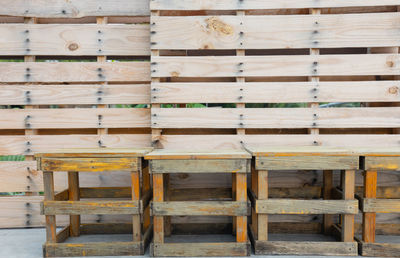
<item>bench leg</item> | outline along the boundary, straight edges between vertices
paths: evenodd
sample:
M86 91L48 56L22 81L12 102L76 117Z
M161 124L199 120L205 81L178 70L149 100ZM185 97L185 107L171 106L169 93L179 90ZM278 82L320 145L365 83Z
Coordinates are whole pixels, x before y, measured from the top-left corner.
M235 200L236 196L236 186L237 188L236 181L236 174L232 174L232 200ZM236 230L237 221L233 216L232 223L232 234L235 235L237 233Z
M163 174L153 174L153 201L156 202L163 202L164 200L164 191ZM153 225L154 231L154 243L164 243L164 217L162 216L154 216L153 221L154 227Z
M236 193L236 201L241 202L247 202L247 178L246 174L242 173L237 173L235 177ZM235 220L236 220L236 238L237 242L246 242L247 240L247 216L237 216Z
M268 171L258 171L258 179L257 177L258 182L257 189L258 189L257 194L257 199L259 200L263 200L268 199ZM258 219L257 223L258 229L257 228L258 236L258 240L268 240L268 215L264 214L258 214Z
M140 189L140 175L139 171L134 171L132 172L131 173L131 189L132 193L131 193L133 202L134 201L139 201L141 196ZM141 241L141 225L140 214L134 214L132 219L133 241L136 242Z
M50 201L54 200L54 183L53 172L51 171L44 171L43 173L44 189L44 201L48 200ZM55 215L47 215L45 216L46 224L46 241L50 243L56 243L56 219Z
M170 201L170 174L165 174L164 177L164 200L169 201ZM172 229L171 220L171 216L165 216L164 219L164 235L166 236L170 236L171 234Z
M354 199L355 189L355 171L353 170L348 170L344 171L341 171L342 183L343 199L346 200L352 200ZM353 242L354 240L354 214L345 214L343 215L342 216L342 241L345 242Z
M331 193L332 193L333 185L333 171L331 170L326 170L324 171L323 172L323 196L324 200L328 200L332 198ZM333 224L333 215L331 214L324 214L323 216L323 220L324 226L323 224L324 234L326 235L330 235Z
M68 172L68 182L69 196L69 200L74 201L78 201L80 200L79 179L79 174L78 172L74 172L70 171L72 172ZM80 215L70 215L70 235L73 237L78 237L80 234Z
M376 213L366 212L364 213L363 214L363 241L367 243L374 243L375 241L375 235L376 217ZM365 171L364 180L364 198L376 198L377 182L377 171Z

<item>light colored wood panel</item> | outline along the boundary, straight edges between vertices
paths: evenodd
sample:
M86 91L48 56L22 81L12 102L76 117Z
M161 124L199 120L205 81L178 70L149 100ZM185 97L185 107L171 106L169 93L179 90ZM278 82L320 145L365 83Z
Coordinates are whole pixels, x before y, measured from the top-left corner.
M152 89L153 103L247 103L288 103L307 102L312 103L316 101L321 102L396 102L400 101L400 83L397 81L347 81L343 82L282 82L278 83L272 82L238 83L152 83Z
M348 55L325 55L267 56L222 56L178 57L156 56L152 57L152 62L156 64L152 66L152 77L258 77L281 76L327 76L366 75L400 75L400 55L396 54L373 54L354 55L350 54Z
M220 150L216 150L212 149L197 151L190 151L184 150L182 151L178 149L156 149L145 155L145 159L156 160L158 159L163 160L183 160L181 159L194 160L227 159L251 159L251 155L245 150L230 149Z
M139 56L150 55L149 25L143 24L110 24L106 25L86 24L70 24L66 25L56 24L0 24L0 33L2 36L0 39L0 55L57 55L74 56L121 55L126 56L135 55Z
M369 157L365 157L365 170L393 170L397 171L400 170L400 157L375 157L367 156Z
M145 147L149 147L151 142L151 138L149 134L116 134L114 135L30 135L28 136L20 135L0 136L0 155L24 155L29 153L31 155L38 152L48 152L60 149L61 148L98 148L100 145L108 148L124 148Z
M153 216L183 216L187 215L192 216L247 216L250 211L250 205L246 202L219 201L176 201L172 202L153 202L151 210Z
M249 173L249 164L248 160L244 159L232 159L230 160L151 160L150 163L151 173Z
M332 1L328 0L317 1L309 0L292 0L274 1L256 0L239 2L227 0L205 0L201 1L195 0L187 0L183 1L177 0L172 0L168 1L162 0L149 1L151 10L234 10L279 9L284 9L288 8L292 9L303 8L322 8L345 7L375 6L395 5L399 5L398 0L384 0L386 1L372 0L367 1L359 0L353 0L349 1L343 0Z
M101 109L88 108L84 109L0 109L0 129L27 129L70 128L140 128L150 127L150 110L143 108L115 108Z
M381 199L365 198L363 201L363 212L367 212L386 213L400 213L400 200L398 199Z
M393 128L400 127L400 119L397 115L400 111L400 107L383 107L379 108L274 108L152 108L151 124L153 128Z
M152 49L248 49L315 48L356 47L382 47L399 45L400 35L396 21L400 18L400 13L364 13L362 14L318 15L309 16L299 15L289 15L239 16L204 16L168 17L159 16L151 18L154 24L151 29L155 32L151 36L151 41L157 44L152 45ZM261 24L268 24L268 26L258 26Z
M358 211L358 200L303 200L281 199L270 199L266 200L256 200L256 213L267 214L356 214Z
M145 104L150 103L150 85L146 84L131 84L127 85L123 84L119 85L107 84L109 85L29 85L0 85L0 105L52 105L65 104L69 105L90 104Z
M312 170L343 169L358 169L358 164L359 156L298 156L294 157L286 156L282 156L280 157L260 157L256 159L256 165L257 169L262 170L291 170L296 169L303 170L308 169Z
M84 1L78 0L71 0L67 1L63 0L38 0L34 1L28 0L4 0L0 9L0 15L32 17L59 18L78 18L88 16L146 16L150 14L149 7L149 0L116 0L112 2L105 0L88 0Z
M95 215L112 214L139 214L140 211L139 202L137 201L84 201L43 201L43 208L41 213L45 215L70 215L91 214Z
M103 63L89 62L29 62L25 63L15 62L0 62L0 81L5 82L90 82L100 82L104 81L113 82L150 81L150 66L149 62L105 62Z
M136 157L143 157L144 155L152 150L152 148L61 148L63 149L54 150L41 153L36 153L34 157L41 158L47 157L58 158L117 158L126 157L131 158Z

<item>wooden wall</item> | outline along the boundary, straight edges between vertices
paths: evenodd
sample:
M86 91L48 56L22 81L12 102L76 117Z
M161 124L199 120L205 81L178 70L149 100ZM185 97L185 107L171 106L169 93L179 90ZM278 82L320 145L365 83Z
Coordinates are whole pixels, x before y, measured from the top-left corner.
M33 158L34 153L63 148L78 147L117 147L150 146L150 91L149 4L148 0L92 0L86 1L42 0L38 1L22 0L6 1L1 2L0 12L0 155L24 155L24 161L0 161L0 193L12 193L12 196L0 196L0 227L18 227L43 226L44 216L39 215L40 192L43 191L42 174L36 170L36 164ZM82 186L126 186L124 174L81 175ZM66 174L56 174L56 190L60 191L66 187ZM105 216L91 216L84 219L91 221L104 221L112 219ZM61 225L68 220L61 218L57 221Z

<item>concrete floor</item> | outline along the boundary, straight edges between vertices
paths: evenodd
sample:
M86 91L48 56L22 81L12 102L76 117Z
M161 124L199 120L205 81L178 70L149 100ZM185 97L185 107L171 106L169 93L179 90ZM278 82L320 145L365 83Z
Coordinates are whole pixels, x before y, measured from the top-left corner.
M42 257L42 245L45 241L45 229L41 228L42 229L0 229L0 258L37 258ZM103 236L85 236L85 240L96 241L101 240ZM268 257L291 258L298 258L303 256L259 256L251 255L257 257ZM141 256L123 256L126 257L143 257ZM71 242L76 242L76 239L70 239ZM312 256L315 257L322 257L320 256ZM146 255L148 258L148 251ZM122 237L117 235L116 237Z

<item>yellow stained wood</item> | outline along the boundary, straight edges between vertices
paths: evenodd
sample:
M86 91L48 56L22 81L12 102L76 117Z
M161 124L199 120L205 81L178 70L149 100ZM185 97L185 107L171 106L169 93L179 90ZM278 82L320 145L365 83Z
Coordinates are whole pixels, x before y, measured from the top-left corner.
M145 155L145 159L149 160L156 159L178 160L181 159L250 159L251 155L247 152L243 150L228 149L226 150L204 150L194 151L184 150L162 149L158 149L160 150L155 150Z
M47 152L40 153L36 153L34 157L39 157L70 158L74 157L78 158L105 157L141 157L152 150L152 148L147 148L79 148L63 149L59 149Z

